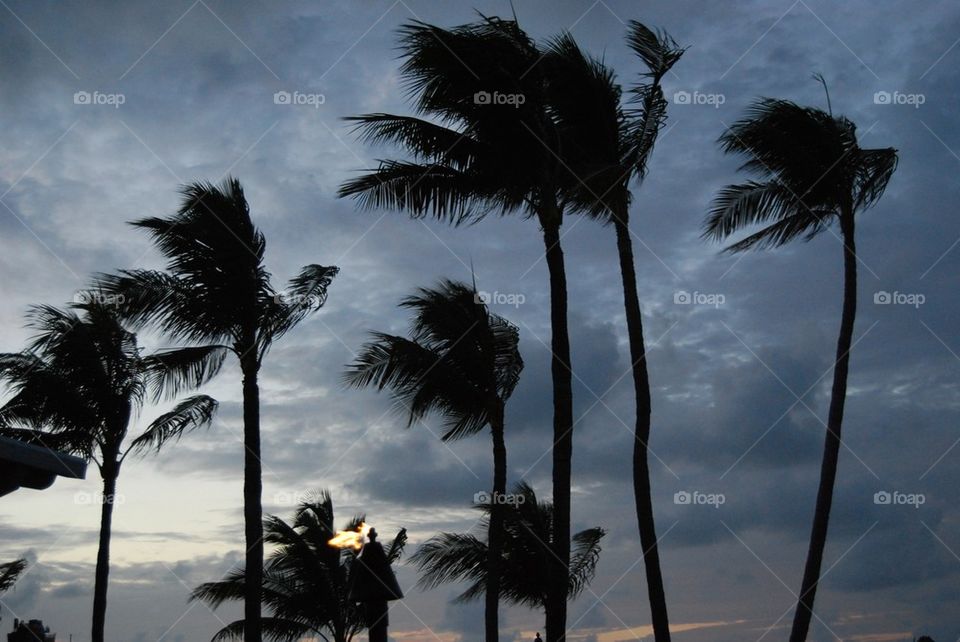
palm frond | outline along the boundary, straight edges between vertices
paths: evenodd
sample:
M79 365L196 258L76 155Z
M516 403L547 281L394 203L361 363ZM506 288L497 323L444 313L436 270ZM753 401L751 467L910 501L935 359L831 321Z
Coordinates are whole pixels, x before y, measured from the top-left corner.
M198 388L214 378L220 371L229 350L227 346L210 345L204 346L180 348L156 352L143 358L147 389L152 391L155 400L176 398L184 390Z
M631 20L628 24L627 44L630 49L642 59L649 70L649 75L657 79L666 74L684 53L685 48L678 45L676 41L664 30L654 31L636 20Z
M0 564L0 595L10 589L16 583L20 576L27 567L28 563L25 559L18 559L11 562Z
M172 440L177 440L186 432L209 426L218 407L218 401L206 395L197 395L188 398L177 404L175 408L155 419L143 433L131 442L130 450L142 453L151 449L158 451L167 443Z
M400 116L383 113L376 113L350 117L344 119L355 124L354 131L361 141L374 144L392 143L401 145L420 162L437 163L463 170L475 162L482 151L478 142L472 139L467 133L422 119L410 116Z

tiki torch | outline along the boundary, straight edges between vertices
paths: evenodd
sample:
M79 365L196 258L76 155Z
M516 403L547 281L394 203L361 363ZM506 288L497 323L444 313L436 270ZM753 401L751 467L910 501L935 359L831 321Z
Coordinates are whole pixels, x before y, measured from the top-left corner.
M403 595L382 545L377 540L377 533L375 529L362 523L357 531L342 531L329 541L330 545L339 548L352 548L360 551L351 566L348 582L348 599L362 605L370 642L388 642L388 601L401 599Z

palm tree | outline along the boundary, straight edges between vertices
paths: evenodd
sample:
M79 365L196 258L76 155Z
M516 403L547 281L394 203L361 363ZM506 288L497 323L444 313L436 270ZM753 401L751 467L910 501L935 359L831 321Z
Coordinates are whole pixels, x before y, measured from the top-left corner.
M258 377L262 362L271 345L310 313L325 304L328 287L339 268L308 264L283 292L275 291L263 262L266 241L254 224L239 180L230 177L221 184L195 183L183 187L183 202L177 213L168 218L145 218L132 224L148 232L168 262L166 271L130 270L100 277L100 288L121 300L124 317L136 325L151 323L168 337L197 345L222 359L230 351L238 358L242 375L244 439L244 509L246 560L245 641L260 642L260 599L263 552L262 535L260 417Z
M440 412L447 422L443 440L456 439L476 434L489 425L493 441L494 474L488 536L490 545L487 563L485 617L486 640L497 640L503 518L504 505L500 501L506 497L507 458L504 434L504 407L519 379L523 364L518 348L518 329L498 315L490 313L473 287L447 280L434 289L422 289L402 302L401 306L412 310L414 314L410 338L373 332L374 341L365 345L347 372L346 381L357 387L376 386L380 391L388 387L408 409L408 427L431 411Z
M560 233L570 175L564 170L557 125L550 107L551 79L546 73L542 49L513 21L483 17L477 22L449 29L412 21L402 29L401 50L405 59L401 72L422 118L377 113L352 118L362 139L372 142L401 144L412 157L410 161L382 160L377 168L342 185L339 195L355 197L362 207L399 209L418 219L429 216L455 224L476 220L489 213L521 212L539 223L542 233L550 284L553 415L552 473L555 508L554 532L551 538L555 555L546 629L548 642L561 642L565 639L566 593L563 589L570 555L570 493L573 438L572 382L568 325L566 275Z
M103 484L99 541L95 577L92 629L92 641L104 642L112 522L118 475L128 454L157 451L187 431L210 425L218 403L208 395L195 395L178 402L174 408L156 418L141 434L126 442L133 421L145 402L176 398L183 389L201 386L219 371L223 358L208 350L185 349L165 351L143 356L136 335L124 328L114 308L98 293L90 302L74 304L70 311L42 305L32 309L28 324L39 333L22 353L0 354L0 377L14 394L0 409L0 425L6 434L19 435L85 455L97 464Z
M563 34L552 42L545 60L558 84L553 94L554 112L559 122L567 166L574 175L573 206L587 215L614 226L618 251L635 393L635 438L633 452L634 490L638 527L644 559L654 635L658 642L670 641L669 623L655 528L648 459L648 446L651 424L651 394L629 224L630 179L643 180L647 171L647 164L666 114L667 104L661 88L661 80L685 52L666 32L655 32L635 21L629 23L628 45L647 65L646 81L631 90L637 107L626 109L621 103L621 90L608 66L584 53L570 34Z
M857 258L855 242L855 215L879 201L897 165L897 151L892 148L866 149L859 146L854 122L815 108L801 107L787 100L761 99L749 108L745 117L728 129L719 139L722 151L747 157L742 168L758 178L721 189L706 220L704 237L721 240L749 226L761 225L761 229L727 248L731 252L778 247L798 238L811 239L837 221L843 246L843 303L816 506L805 569L790 638L791 642L804 642L808 632L825 546L838 460L850 354L856 311L857 279Z
M321 491L316 498L301 503L295 512L293 522L288 523L275 516L268 516L263 522L265 542L276 547L266 560L262 581L262 595L271 616L262 620L264 634L267 639L278 642L292 642L313 635L332 642L349 642L365 628L363 612L348 597L348 580L350 567L357 553L351 549L341 550L329 546L328 541L335 535L332 499L327 491ZM190 600L200 600L215 609L225 602L244 600L246 575L242 568L230 572L223 580L203 584L192 591ZM213 636L212 642L244 639L244 620L238 620L225 626ZM387 559L392 563L399 559L406 541L406 530L401 530L387 549ZM343 529L351 532L357 529L366 517L358 514Z
M548 543L552 533L553 507L549 502L538 502L534 489L522 481L514 488L514 500L505 512L503 547L502 551L503 571L501 582L501 594L508 603L533 608L546 608L549 599L553 553ZM441 533L425 542L409 560L420 569L419 587L429 589L451 582L466 581L470 586L454 600L461 603L477 599L486 591L488 570L487 559L489 552L487 543L468 533ZM564 588L568 598L573 599L583 591L592 580L600 554L600 541L605 534L603 529L595 527L575 534L572 538L572 553ZM478 509L491 516L490 505L479 505Z

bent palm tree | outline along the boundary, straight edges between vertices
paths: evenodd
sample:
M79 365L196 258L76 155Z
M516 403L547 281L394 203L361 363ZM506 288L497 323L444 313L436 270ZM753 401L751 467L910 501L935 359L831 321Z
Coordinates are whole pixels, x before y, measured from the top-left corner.
M183 389L199 387L217 373L223 357L210 349L171 349L143 357L135 335L124 328L112 306L101 303L97 301L73 305L79 312L46 306L35 307L30 316L30 326L39 332L24 352L0 355L0 377L14 394L0 410L0 424L4 433L23 436L88 456L97 464L103 483L100 529L95 579L91 640L104 642L112 520L119 471L128 454L156 451L185 432L210 424L218 402L206 395L190 396L153 421L141 435L126 443L133 419L146 400L174 399Z
M410 161L382 160L378 168L341 186L340 195L355 197L362 206L403 210L416 219L428 216L455 224L483 217L486 213L520 211L537 221L541 228L550 283L550 302L553 399L553 495L555 504L553 586L548 607L547 641L560 642L565 638L566 593L563 589L570 553L570 493L573 438L572 377L568 327L566 274L560 235L568 177L563 169L560 141L549 102L550 78L544 73L543 52L514 21L485 18L450 30L414 21L403 28L401 46L405 60L401 71L423 117L370 114L352 118L363 140L401 144L414 159ZM497 640L488 629L487 642Z
M843 248L843 302L819 484L807 559L790 637L791 642L803 642L808 634L825 546L841 441L841 431L856 307L857 283L857 258L855 242L855 215L879 201L897 165L897 154L894 148L868 149L859 147L855 124L846 118L783 100L761 99L748 110L746 117L733 125L719 140L723 151L748 157L742 168L760 178L721 189L706 220L704 236L720 240L748 227L760 224L763 228L727 248L731 252L776 247L798 238L809 240L838 221Z
M517 384L523 364L518 348L518 329L498 315L490 313L473 287L446 280L434 289L420 289L417 294L404 300L400 305L415 311L410 339L374 332L374 341L364 346L345 376L347 382L358 387L375 386L380 390L389 387L408 409L408 426L433 410L445 416L447 430L441 439L456 439L476 434L489 424L493 442L494 475L488 532L489 549L485 587L485 623L488 639L497 637L504 507L498 500L506 495L507 457L504 435L504 406Z
M666 114L667 104L660 85L663 77L685 52L666 32L657 33L632 20L629 26L628 44L647 66L646 82L632 89L638 107L626 110L621 104L621 88L614 80L612 71L601 62L583 53L571 35L565 34L552 41L545 60L555 81L552 101L560 129L568 167L573 175L572 205L587 215L614 226L619 259L635 395L635 438L633 450L633 465L635 505L645 566L653 630L656 642L670 642L669 623L655 528L648 459L648 446L651 424L651 396L629 221L631 179L643 180L647 170L647 164Z
M167 271L133 270L99 277L99 286L119 299L124 317L137 325L152 323L168 337L198 345L223 359L229 351L238 358L242 374L244 438L244 509L246 560L245 641L260 642L260 599L263 552L262 533L259 371L270 346L310 313L324 305L328 288L339 268L308 264L290 283L285 293L275 291L263 262L266 240L251 220L249 208L239 181L230 177L218 186L207 183L192 183L183 189L184 200L178 212L169 218L145 218L132 224L148 232L167 261Z
M275 516L268 516L263 522L265 542L276 547L266 560L262 581L263 600L272 616L262 619L264 638L278 642L294 642L314 634L331 642L349 642L365 628L363 612L348 597L348 580L350 567L357 554L352 549L340 550L329 546L328 541L335 535L332 499L327 491L322 491L315 500L301 503L295 512L293 522L288 523ZM190 600L200 600L215 609L226 602L244 600L246 575L243 569L231 571L223 580L203 584L192 591ZM244 639L244 620L237 620L225 626L213 636L212 642ZM406 530L401 530L385 552L390 563L399 559L406 541ZM354 517L343 530L354 531L365 520L363 514Z
M501 594L508 603L534 608L545 608L548 602L552 579L553 553L548 543L552 533L553 507L550 502L538 502L535 492L529 485L521 482L515 486L513 495L516 500L505 510L504 537L502 551L503 571L501 579ZM488 572L488 544L471 534L441 533L425 542L410 559L420 570L419 587L428 589L452 582L465 581L470 583L468 588L454 600L460 603L477 599L486 591ZM592 580L600 554L600 541L605 534L602 528L596 527L574 534L572 538L572 552L564 588L567 597L571 599L580 594ZM480 504L479 508L490 518L492 507Z

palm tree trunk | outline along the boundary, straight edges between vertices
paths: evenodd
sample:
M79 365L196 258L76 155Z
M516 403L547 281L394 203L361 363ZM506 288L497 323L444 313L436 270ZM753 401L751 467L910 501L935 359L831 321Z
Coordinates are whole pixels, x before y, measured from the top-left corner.
M629 231L628 212L625 205L615 217L615 225L633 375L636 408L635 439L633 446L633 482L638 526L644 560L653 629L655 642L670 642L668 614L659 557L652 501L648 457L648 445L651 423L651 399L640 305L638 297L631 239Z
M805 642L809 630L825 547L841 442L841 429L846 392L849 361L856 311L857 279L856 254L854 234L854 218L851 208L846 208L841 218L841 229L844 246L844 296L841 322L836 354L836 358L822 464L814 518L804 573L789 642Z
M105 461L103 471L103 485L99 542L96 566L91 638L92 642L104 642L109 568L109 563L112 520L118 471L114 456L113 462Z
M504 505L502 501L506 493L507 457L504 434L504 405L497 400L495 410L490 422L493 441L493 452L494 468L491 512L488 533L488 560L487 583L485 595L485 642L498 642L498 615L503 538Z
M570 549L572 434L573 424L572 393L572 379L567 311L567 294L565 268L559 233L562 212L553 204L553 211L541 218L550 283L551 306L553 409L553 430L552 471L554 511L553 530L554 571L546 599L546 642L565 642Z
M262 514L261 498L262 490L260 447L260 433L258 365L249 351L243 359L243 409L245 454L244 463L244 513L246 553L245 566L244 642L261 642L262 635L261 608L263 553Z

